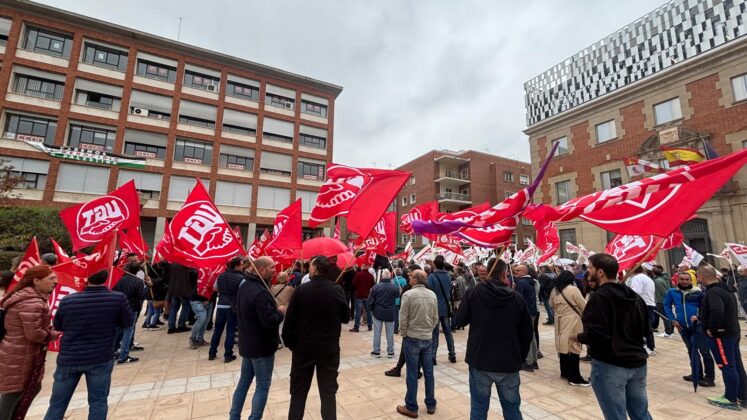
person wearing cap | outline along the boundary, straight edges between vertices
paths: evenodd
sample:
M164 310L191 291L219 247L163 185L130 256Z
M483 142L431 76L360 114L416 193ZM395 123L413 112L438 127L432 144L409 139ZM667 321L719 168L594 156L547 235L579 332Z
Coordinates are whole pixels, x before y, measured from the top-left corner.
M53 330L50 323L50 311L48 300L57 283L57 276L48 265L39 265L27 269L22 278L11 291L6 294L0 302L0 306L5 311L5 322L6 334L0 342L0 411L0 420L15 418L17 406L25 394L30 394L32 399L41 388L41 380L43 376L47 344L59 338L59 333ZM41 370L34 373L35 365Z

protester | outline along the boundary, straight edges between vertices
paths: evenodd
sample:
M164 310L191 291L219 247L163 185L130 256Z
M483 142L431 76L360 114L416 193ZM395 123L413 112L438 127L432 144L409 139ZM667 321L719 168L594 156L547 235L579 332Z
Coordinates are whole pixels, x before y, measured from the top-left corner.
M0 298L6 294L7 290L13 279L14 273L10 271L2 271L0 274Z
M388 269L383 269L381 273L381 279L372 289L367 302L372 311L374 327L373 338L373 348L371 355L377 358L380 357L382 325L386 330L387 350L387 355L390 359L394 357L394 326L395 302L399 297L399 287L391 282L391 274Z
M702 324L697 319L704 294L699 288L692 285L690 273L681 271L677 276L678 280L677 287L669 289L663 301L663 309L668 319L677 330L685 344L690 361L693 351L699 351L698 361L701 378L698 383L703 387L713 387L715 375L714 361L711 355L707 337L703 331ZM683 376L684 381L692 381L692 375ZM696 348L692 348L693 337L696 342Z
M385 376L396 377L401 377L401 370L405 365L406 362L404 350L404 346L401 346L400 352L397 364L392 369L385 371ZM399 311L401 307L401 295L403 294L412 288L410 281L413 272L422 268L416 264L410 264L407 269L403 274L403 278L407 278L407 284L405 284L400 295L400 306ZM418 368L418 379L422 378L422 369ZM399 325L399 312L397 315L397 325Z
M571 386L589 386L589 382L581 376L579 368L581 345L575 338L578 334L583 332L583 326L581 320L581 316L587 304L581 292L575 285L575 277L571 271L562 271L555 281L555 286L551 292L549 301L555 313L555 346L559 356L561 378L567 380Z
M477 266L476 271L476 272L479 282L483 282L488 280L488 268L484 265L481 264Z
M161 261L148 269L151 285L147 287L145 297L147 301L147 307L145 319L142 327L150 331L160 330L163 324L160 320L168 290L168 263Z
M464 295L466 288L466 282L464 272L462 267L458 266L454 268L454 276L451 285L451 313L456 314L462 298ZM451 316L451 330L454 331L464 327L457 327L454 321L455 317Z
M143 299L145 298L145 282L136 276L140 268L140 264L136 262L129 262L125 267L125 273L113 288L113 290L121 293L126 296L130 309L135 317L132 325L117 332L119 337L121 333L118 349L115 354L117 357L117 364L133 363L140 360L134 357L130 357L129 353L133 344L133 336L138 314L142 306Z
M43 377L48 343L59 338L59 333L53 330L50 323L50 309L48 305L49 296L57 285L57 276L48 265L39 265L27 269L22 278L11 291L0 300L0 307L5 311L4 324L6 332L0 343L0 420L10 420L14 418L23 418L23 414L40 390ZM23 408L18 406L24 400Z
M738 272L739 276L737 282L739 300L742 307L745 313L747 313L747 265L740 265L738 268Z
M407 285L407 281L403 275L403 268L395 268L395 277L392 282L398 287L398 295L395 301L394 328L394 334L399 334L399 314L401 302L401 296L404 292L404 289Z
M326 279L330 263L326 257L319 256L312 259L310 266L311 281L295 290L288 307L282 333L283 342L292 352L292 360L290 376L290 391L291 397L288 418L294 420L303 418L308 394L315 369L321 402L321 415L323 419L336 419L336 393L338 388L337 375L340 359L340 349L339 345L341 325L349 322L350 316L344 293L341 287Z
M294 288L298 287L301 283L301 281L304 276L302 264L299 260L294 263L293 269L289 277L289 285Z
M521 398L519 393L520 379L519 372L529 352L533 334L532 321L526 304L521 296L506 285L506 280L508 267L504 261L492 259L488 265L495 266L489 280L482 281L473 288L467 290L459 310L456 315L456 323L460 326L470 325L466 353L466 361L469 366L469 377L471 408L470 419L486 419L490 403L492 385L496 385L504 419L522 419L520 411Z
M287 306L290 300L294 290L288 283L288 273L282 272L277 275L276 284L271 287L271 292L273 296L279 305L283 306Z
M643 347L643 338L651 333L651 326L649 321L645 302L630 288L616 281L619 266L617 260L609 254L599 253L590 256L588 268L590 278L599 285L587 303L582 315L583 331L576 337L579 342L588 346L588 354L592 357L591 383L600 408L606 419L626 419L626 413L633 419L650 419L646 389L647 365L647 354Z
M186 332L191 330L186 324L190 311L190 300L197 277L197 271L193 269L177 263L172 263L170 269L170 277L167 297L170 302L170 310L168 320L168 334ZM177 326L177 314L179 314L178 321Z
M747 408L747 379L739 347L741 333L737 315L738 311L736 299L727 285L719 281L715 268L709 265L699 265L697 271L697 279L706 289L700 312L700 319L709 338L709 344L717 365L721 371L725 388L724 395L707 398L710 404L720 407L738 411L743 407Z
M425 380L425 403L428 414L435 413L437 402L435 398L435 384L433 372L433 349L432 342L433 332L440 320L438 299L433 291L425 287L427 280L426 273L421 270L416 270L410 274L411 289L403 294L399 316L400 332L403 338L403 351L405 355L407 368L405 405L397 405L397 412L408 417L418 418L417 390L418 370L422 367Z
M664 299L670 288L671 280L667 274L663 272L663 267L660 265L654 265L652 268L652 272L654 276L653 280L655 285L655 299L657 311L661 314L665 313ZM664 326L664 332L658 334L658 337L667 338L671 337L673 334L674 328L671 321L668 319L662 319ZM655 332L658 327L660 316L654 314L652 327Z
M540 268L540 273L538 280L540 287L539 298L546 310L547 315L547 319L542 325L553 325L555 319L553 310L550 304L550 294L555 286L555 282L556 274L553 270L550 265L542 265Z
M353 320L353 315L355 311L355 292L356 290L353 284L353 280L357 273L355 267L351 266L347 267L342 276L342 287L343 287L350 311L351 316L351 320Z
M626 285L640 296L646 305L646 311L649 322L652 326L654 318L658 316L655 311L656 310L655 289L655 285L652 279L644 273L644 267L639 265L632 271L636 274L626 281ZM646 345L645 350L650 355L656 355L654 336L652 327L649 333L645 336L646 340Z
M56 254L52 253L46 253L41 256L41 263L45 265L47 265L51 267L57 264L58 259Z
M190 303L192 312L196 317L189 340L189 345L190 349L197 349L200 347L208 344L204 339L204 334L206 330L208 313L211 312L210 301L208 298L199 294L197 288L197 279L195 276L192 286L192 293L190 297Z
M134 324L134 317L125 295L119 292L108 290L105 284L108 277L108 270L103 270L89 277L87 286L82 292L70 294L61 299L53 323L55 329L63 333L61 340L51 397L45 420L58 420L62 419L81 377L86 376L87 393L89 406L89 419L106 419L108 410L107 401L111 383L111 376L113 364L112 349L117 328L125 329Z
M438 307L439 323L444 334L446 340L448 352L448 358L451 363L456 363L456 355L453 337L450 326L451 308L451 279L448 273L445 269L445 258L441 255L437 255L434 259L433 264L435 269L427 276L428 288L435 293L438 300ZM437 365L437 355L439 344L439 329L437 324L432 333L432 348L433 365Z
M353 286L355 289L355 318L354 327L348 331L353 332L359 332L361 316L364 307L365 308L366 314L366 319L369 331L372 330L373 319L370 308L368 304L368 298L370 291L375 283L374 276L368 271L368 265L363 264L360 271L355 276L353 279Z
M534 338L532 342L524 364L521 370L532 372L539 368L537 360L538 350L538 327L539 313L537 309L537 297L533 279L529 276L528 267L524 264L518 264L513 268L514 282L516 286L516 291L524 300L527 306L533 325Z
M256 383L249 420L261 419L267 402L274 365L274 356L280 342L278 328L284 317L286 306L278 306L269 290L269 285L275 272L274 261L269 257L264 256L253 261L258 273L248 275L239 288L236 303L238 313L239 337L239 352L242 357L241 373L233 397L229 416L230 420L239 420L249 388L256 376ZM230 261L233 267L239 267L235 263L236 258Z
M224 330L226 334L224 342L224 363L228 363L236 359L236 357L233 352L235 333L237 325L236 305L239 286L245 278L243 271L243 258L239 257L235 257L230 260L226 271L220 274L215 284L215 289L218 294L216 319L208 353L208 359L213 360L217 357L217 353Z

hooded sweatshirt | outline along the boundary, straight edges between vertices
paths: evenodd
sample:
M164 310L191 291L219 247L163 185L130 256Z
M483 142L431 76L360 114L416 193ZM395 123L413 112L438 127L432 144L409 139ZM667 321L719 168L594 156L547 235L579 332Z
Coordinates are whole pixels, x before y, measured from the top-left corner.
M705 329L710 332L712 337L716 338L729 337L739 337L740 333L740 328L738 318L738 311L736 299L727 283L717 282L710 285L706 288L705 295L702 301L701 312L701 320Z
M578 341L588 346L588 353L591 358L606 363L625 368L638 368L646 365L647 354L643 346L643 338L649 334L651 327L646 316L646 305L640 296L626 285L610 282L599 286L589 300L582 315L583 333L578 335Z
M466 354L466 362L473 368L493 372L511 373L518 372L528 353L533 335L533 328L527 305L519 294L495 278L481 283L466 291L456 315L456 326L470 326Z

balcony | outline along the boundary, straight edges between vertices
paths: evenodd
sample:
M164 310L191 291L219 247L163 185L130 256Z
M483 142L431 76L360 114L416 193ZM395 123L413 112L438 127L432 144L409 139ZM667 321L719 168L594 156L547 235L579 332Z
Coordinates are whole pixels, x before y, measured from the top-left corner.
M447 203L451 202L456 203L471 204L471 196L468 194L462 194L450 192L444 192L436 195L436 200L440 203Z
M438 177L435 181L443 185L462 185L470 183L470 178L468 172L464 171L463 172L446 170L441 172Z

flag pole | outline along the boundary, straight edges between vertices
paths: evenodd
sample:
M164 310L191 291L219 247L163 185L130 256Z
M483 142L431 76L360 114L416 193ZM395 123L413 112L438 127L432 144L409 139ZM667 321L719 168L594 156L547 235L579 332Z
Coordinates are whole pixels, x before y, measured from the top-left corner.
M631 269L627 271L622 281L624 283L641 265L649 259L654 256L660 251L663 244L667 239L666 237L660 238L655 246L647 252L645 256L634 265Z
M353 251L353 258L347 261L345 267L340 273L335 281L335 284L338 284L343 274L350 266L352 261L356 258L356 253L361 250L359 249L361 248L355 248Z
M491 267L487 277L489 280L497 264L498 260L502 254L505 250L505 245L502 245L497 248L496 249L496 253L495 260Z
M277 306L278 305L279 307L279 303L277 299L272 293L272 292L270 288L264 280L259 276L259 272L252 258L246 258L248 259L250 264L257 275L260 279L260 281L265 287L273 298Z

